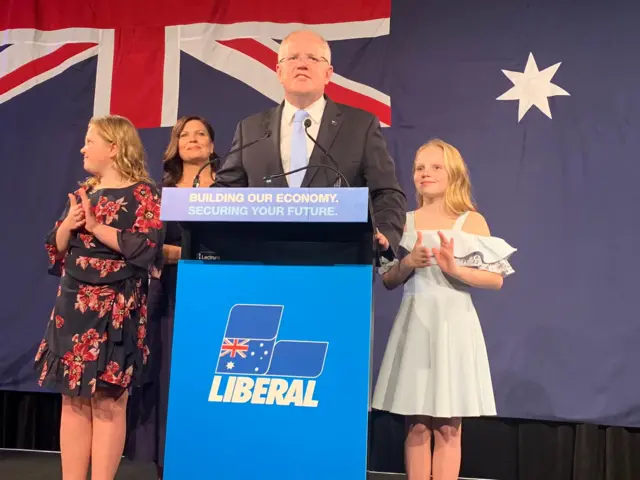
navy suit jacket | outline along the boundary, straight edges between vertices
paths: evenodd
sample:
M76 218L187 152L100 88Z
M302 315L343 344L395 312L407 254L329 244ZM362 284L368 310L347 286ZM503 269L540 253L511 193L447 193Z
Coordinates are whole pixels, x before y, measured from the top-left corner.
M371 195L376 226L389 240L392 250L396 251L404 229L407 207L407 201L396 177L394 161L389 154L377 117L363 110L334 102L328 97L316 141L330 154L337 164L338 169L348 181L351 187L368 187ZM270 137L229 156L216 174L215 187L288 187L287 178L281 177L273 180L269 185L265 185L264 177L275 174L284 173L280 153L280 129L283 104L253 115L241 121L237 126L233 141L232 150L260 138L268 131L272 132ZM311 168L306 171L301 187L332 187L336 180L336 174L327 168ZM314 146L308 165L322 164L336 167L318 147Z

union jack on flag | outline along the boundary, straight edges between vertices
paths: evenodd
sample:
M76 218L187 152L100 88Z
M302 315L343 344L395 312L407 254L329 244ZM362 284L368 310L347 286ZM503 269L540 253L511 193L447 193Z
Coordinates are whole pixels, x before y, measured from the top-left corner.
M247 358L245 352L249 350L248 339L243 340L235 339L232 340L225 338L221 347L220 357L228 355L232 358L236 357L236 354L243 358Z
M94 115L117 114L129 117L139 129L173 125L177 119L179 99L180 69L180 53L184 52L211 67L239 80L277 103L283 100L283 91L275 73L279 41L296 28L312 28L330 41L372 38L389 34L391 0L327 0L315 8L299 0L266 1L262 0L192 0L187 3L165 0L150 2L123 0L34 0L14 3L9 15L0 20L0 105L91 57L98 56L93 109ZM349 79L335 72L325 92L334 100L367 110L377 116L384 127L391 124L390 98L386 94L367 85Z

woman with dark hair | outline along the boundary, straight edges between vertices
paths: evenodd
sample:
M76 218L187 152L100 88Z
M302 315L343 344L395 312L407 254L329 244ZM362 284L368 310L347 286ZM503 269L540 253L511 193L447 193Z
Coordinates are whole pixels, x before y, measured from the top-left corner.
M148 313L148 331L150 353L149 360L150 365L147 383L138 391L133 393L129 414L132 426L125 451L126 457L138 461L155 462L161 480L164 463L164 451L168 404L169 378L177 277L177 263L181 256L181 242L182 232L177 222L165 222L166 230L165 242L163 246L164 265L160 279L154 279L150 285ZM163 187L192 187L195 176L200 168L207 163L211 162L200 174L200 187L209 187L215 182L215 175L219 166L214 144L215 132L208 120L198 116L186 116L180 118L172 129L170 140L164 155Z
M214 147L215 133L211 124L201 117L197 116L186 116L180 118L172 129L171 139L164 156L164 166L163 187L191 187L197 171L207 162L213 158L217 159ZM214 160L214 165L206 167L201 174L201 186L208 187L215 181L215 172L219 166Z

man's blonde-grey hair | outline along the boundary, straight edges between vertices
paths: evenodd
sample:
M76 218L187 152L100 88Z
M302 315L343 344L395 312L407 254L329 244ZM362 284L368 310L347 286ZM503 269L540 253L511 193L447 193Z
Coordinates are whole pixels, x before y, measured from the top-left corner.
M284 37L280 45L278 53L278 62L283 58L282 53L285 45L291 36L298 33L310 33L317 37L324 45L325 52L323 56L324 56L330 65L331 61L331 52L330 47L328 43L324 37L318 33L312 30L308 29L300 29L291 32Z

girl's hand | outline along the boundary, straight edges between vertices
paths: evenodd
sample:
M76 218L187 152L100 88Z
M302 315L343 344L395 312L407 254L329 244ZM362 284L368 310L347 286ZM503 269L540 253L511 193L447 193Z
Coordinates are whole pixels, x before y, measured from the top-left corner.
M99 225L95 216L89 199L88 198L85 190L83 188L78 192L81 198L85 221L85 228L88 232L93 233L94 228Z
M77 203L75 195L69 193L68 195L70 203L69 211L62 224L61 227L70 231L73 231L78 229L85 225L85 215L84 210L82 205Z
M418 231L417 234L417 239L412 250L409 255L406 256L404 260L405 264L411 268L420 268L432 265L431 258L432 255L428 248L424 247L422 244L422 232Z
M433 249L434 256L441 270L451 276L456 277L459 271L459 267L454 256L454 239L448 240L441 232L437 232L440 238L441 245L440 249Z
M387 238L378 230L375 236L375 237L378 242L381 246L383 251L386 251L389 247L389 242Z

